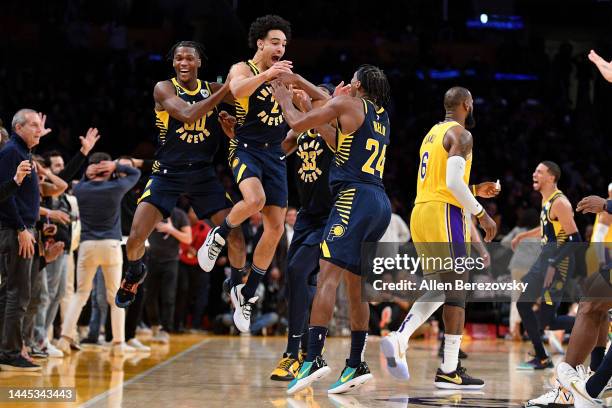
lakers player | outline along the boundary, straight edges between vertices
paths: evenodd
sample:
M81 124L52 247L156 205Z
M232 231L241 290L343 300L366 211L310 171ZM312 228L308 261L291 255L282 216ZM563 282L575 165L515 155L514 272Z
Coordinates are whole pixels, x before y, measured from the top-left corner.
M251 309L256 300L255 292L271 262L283 232L288 195L285 155L280 145L288 130L278 104L274 99L269 82L282 74L292 74L290 61L281 60L291 36L290 23L275 14L257 18L251 25L249 32L249 45L256 50L254 57L249 61L237 63L231 68L228 78L231 92L236 99L237 124L234 138L231 143L229 160L235 180L243 197L232 209L220 226L210 231L204 243L198 252L198 261L205 271L211 270L230 233L244 221L257 212L262 212L264 231L254 251L250 274L245 285L240 274L232 274L230 296L234 309L234 323L241 332L249 332ZM318 99L328 99L328 95L310 83L306 93Z
M610 275L611 267L610 244L612 240L612 230L609 226L612 220L612 216L602 210L602 205L597 205L592 212L598 212L591 242L596 252L599 264L599 272L588 277L585 284L584 296L581 300L567 350L565 361L559 364L557 368L557 373L560 384L554 389L526 403L525 407L546 407L563 402L567 405L573 403L577 407L603 407L602 402L598 400L612 376L612 354L609 349L605 354L605 349L609 324L608 319L608 311L612 306L612 280ZM590 370L594 373L588 378L578 373L585 371L581 366L591 352ZM583 212L591 212L590 208L584 205L584 198L578 206ZM609 198L612 198L612 182L608 187ZM571 399L564 398L569 389ZM593 333L600 333L596 337Z
M444 95L445 120L432 128L422 142L420 152L420 163L415 204L411 217L411 233L418 251L429 257L459 257L467 255L465 244L470 242L471 215L475 215L486 233L484 240L489 243L496 233L496 225L474 196L491 197L499 193L495 183L488 182L468 187L472 160L473 137L468 130L474 126L472 94L464 87L452 87ZM404 355L408 345L408 338L439 306L444 305L443 316L445 326L444 353L443 361L435 376L434 385L440 388L457 389L478 389L484 386L484 381L470 377L459 363L458 358L465 316L465 294L447 293L443 299L431 299L425 295L417 301L398 331L387 336L381 343L381 350L386 357L391 373L398 377L407 379L409 375ZM423 270L428 277L439 274L439 279L451 282L468 274L458 275L450 271Z
M199 69L205 56L201 45L191 41L181 41L173 46L169 54L172 61L176 76L169 80L158 82L154 89L155 111L159 133L159 143L152 175L139 201L127 244L128 270L115 299L118 307L126 307L133 302L138 286L146 278L146 269L142 259L145 249L145 242L158 222L168 217L175 206L179 195L186 193L191 197L191 204L199 219L209 218L218 226L229 212L231 205L213 165L213 158L223 137L216 119L216 107L221 101L234 102L227 84L210 83L197 78ZM229 238L229 257L232 270L241 270L245 264L244 238L239 230L235 230Z
M319 268L320 244L333 203L329 185L329 172L334 153L325 140L335 137L335 129L328 124L299 134L290 129L282 145L287 155L296 153L295 167L296 185L301 205L294 228L294 233L287 256L288 326L286 351L269 378L278 381L290 381L294 379L307 352L308 338L308 316L316 289L317 276ZM303 91L293 93L301 96L296 101L298 107L304 112L310 111L312 107L308 96ZM319 86L331 95L335 92L332 84L324 84Z
M322 106L303 114L293 106L290 92L280 80L273 83L274 94L290 127L298 133L332 122L337 122L337 135L326 141L336 151L329 175L330 188L334 197L334 204L326 224L321 249L320 268L316 292L312 307L309 330L308 353L296 377L288 386L288 394L293 394L326 375L331 371L321 356L327 331L327 326L333 314L337 288L341 279L346 281L350 307L351 329L351 350L345 366L336 382L329 388L328 393L343 393L360 386L372 378L367 364L363 359L366 343L369 317L369 306L361 298L361 243L366 242L377 242L388 226L391 215L391 207L382 182L387 147L389 143L390 126L388 114L384 108L390 99L390 89L386 76L379 68L365 64L356 71L351 81L350 95L336 96Z
M571 330L575 319L570 316L557 316L556 311L562 299L565 284L573 271L574 260L571 254L577 249L574 243L580 242L581 238L574 220L572 205L557 187L561 174L560 166L550 161L543 161L536 168L533 174L533 188L542 194L541 227L516 235L511 244L514 249L524 238L541 236L542 252L528 273L521 280L528 284L525 290L518 299L517 307L524 326L534 347L536 357L519 365L517 369L539 369L552 368L552 362L544 348L541 336L541 330ZM533 310L534 302L542 297L538 318Z

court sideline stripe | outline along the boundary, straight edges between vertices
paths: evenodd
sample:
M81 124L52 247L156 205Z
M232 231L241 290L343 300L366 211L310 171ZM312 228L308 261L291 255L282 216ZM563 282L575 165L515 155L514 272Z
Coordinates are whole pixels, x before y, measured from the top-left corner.
M179 353L167 360L151 368L108 390L94 397L83 403L80 407L84 408L89 407L114 393L118 391L119 389L124 388L129 385L160 369L173 362L179 358L193 351L213 339L204 339L198 343Z

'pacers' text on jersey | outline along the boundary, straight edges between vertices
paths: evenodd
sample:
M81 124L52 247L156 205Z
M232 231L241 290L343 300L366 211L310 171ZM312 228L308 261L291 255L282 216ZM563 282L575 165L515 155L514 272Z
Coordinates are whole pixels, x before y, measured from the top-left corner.
M297 188L300 200L301 206L300 212L304 212L310 215L317 215L328 216L332 205L332 198L329 187L329 170L331 162L333 158L333 152L329 147L321 136L313 130L301 133L297 140L297 160L295 161L297 182Z
M448 203L460 208L462 208L462 206L447 187L446 180L446 170L448 155L443 143L445 135L450 128L461 125L457 121L440 122L433 126L424 139L421 145L420 152L420 162L417 179L417 191L415 203L421 203L433 201ZM463 175L464 182L469 185L469 181L472 161L472 151L467 155L465 171Z
M378 186L385 189L382 181L384 170L386 150L390 142L390 124L387 112L382 108L376 110L376 106L366 99L362 99L365 113L364 123L353 133L345 134L338 128L337 135L337 143L334 160L330 170L330 185L334 195L344 186L354 183L365 183Z
M182 166L188 164L207 162L212 163L215 154L219 146L219 134L220 129L215 118L210 116L216 115L216 107L193 123L185 123L170 116L166 110L156 111L156 126L159 130L158 141L159 145L156 155L156 161L153 167L154 172L161 166ZM209 82L197 80L198 84L197 88L192 91L183 88L176 79L172 77L171 81L175 89L177 96L189 104L193 104L210 97L212 93Z
M272 95L272 89L270 83L264 83L257 88L249 97L241 98L237 98L235 103L237 123L236 130L236 138L241 142L263 144L267 143L271 145L280 144L287 132L287 126L284 120L281 108ZM255 64L251 61L246 61L254 75L259 74L259 70Z

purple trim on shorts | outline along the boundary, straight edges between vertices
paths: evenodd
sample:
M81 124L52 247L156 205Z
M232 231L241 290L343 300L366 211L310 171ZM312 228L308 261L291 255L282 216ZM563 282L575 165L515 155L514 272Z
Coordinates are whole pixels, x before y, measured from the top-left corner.
M465 242L465 230L463 214L461 208L455 206L447 203L449 209L448 212L452 247L453 257L462 257L467 256Z

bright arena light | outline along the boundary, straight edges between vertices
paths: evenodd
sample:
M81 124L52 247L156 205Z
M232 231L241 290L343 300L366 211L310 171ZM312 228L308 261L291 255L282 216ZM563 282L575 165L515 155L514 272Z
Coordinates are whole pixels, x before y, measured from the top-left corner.
M488 21L488 15L486 14L481 14L480 16L480 20L482 24L486 24Z

